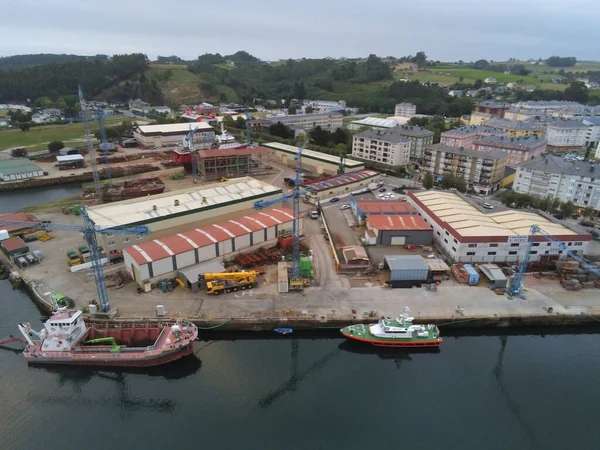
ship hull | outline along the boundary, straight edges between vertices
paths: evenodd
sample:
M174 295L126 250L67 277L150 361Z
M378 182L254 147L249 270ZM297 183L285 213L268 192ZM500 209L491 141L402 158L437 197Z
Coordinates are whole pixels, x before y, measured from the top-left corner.
M124 200L142 197L145 197L149 195L153 195L163 193L165 189L164 185L154 188L143 190L129 190L124 192L120 194L115 194L103 193L102 198L104 202L111 202Z
M369 343L372 345L380 347L391 347L414 348L435 347L439 347L444 340L440 338L431 340L402 340L404 341L396 340L382 339L374 337L361 337L347 333L342 333L346 338L358 341Z

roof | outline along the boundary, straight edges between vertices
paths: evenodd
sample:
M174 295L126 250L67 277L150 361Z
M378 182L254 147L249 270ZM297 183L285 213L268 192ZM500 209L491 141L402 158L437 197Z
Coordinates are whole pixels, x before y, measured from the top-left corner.
M503 280L507 280L506 276L505 276L500 267L495 264L480 264L479 267L486 277L492 281Z
M330 117L343 117L343 113L335 111L328 112L311 114L304 114L284 115L280 116L266 117L274 123L280 122L284 124L288 122L293 122L297 120L303 120L318 119Z
M258 199L282 193L282 189L249 177L243 177L222 182L218 182L210 184L138 198L89 207L88 212L91 219L98 226L110 227L146 223L167 219L171 216L175 216L194 213L204 210L210 210L226 204L246 201L250 199ZM175 206L175 200L179 200L179 205Z
M369 258L364 248L360 246L348 246L342 248L342 253L346 262L358 260L362 260L369 261Z
M291 222L293 218L293 211L286 208L276 208L218 223L199 228L126 247L123 251L129 254L137 264L144 264L166 258L202 247L214 245L215 243L229 240L234 237L238 237L253 232L258 231L281 224Z
M307 149L304 149L302 156L303 159L312 159L338 166L340 162L340 156L332 155ZM285 144L274 142L262 144L265 147L291 154L297 155L298 151L298 147ZM346 157L344 160L344 166L348 168L353 168L364 167L364 163Z
M237 156L245 156L257 154L266 154L271 153L269 149L261 147L257 148L253 148L231 149L220 149L202 150L198 151L198 155L202 158L218 157Z
M140 133L148 135L171 134L183 134L187 133L192 129L192 125L189 123L176 123L172 124L146 125L141 125L136 128ZM213 130L212 126L205 122L195 122L193 125L194 129L197 126L200 131L209 131Z
M561 119L548 123L548 128L554 128L577 129L587 129L589 125L585 125L581 120L569 120Z
M600 125L600 117L596 116L592 117L588 117L584 119L583 118L584 123L589 123L587 124L592 125L596 126Z
M433 132L424 128L419 126L409 125L400 125L397 129L393 130L397 133L403 136L416 137L427 137L435 135Z
M508 108L512 105L509 103L490 101L481 101L483 102L477 102L475 106L479 107L490 108L503 109Z
M437 258L429 258L425 259L430 271L450 271L450 267L441 259Z
M362 138L365 139L372 139L381 141L388 142L395 144L408 144L409 140L405 137L397 133L393 130L388 131L376 130L368 130L355 135L354 134L354 139Z
M361 201L357 202L357 206L363 214L369 214L407 214L416 214L416 212L409 203L403 200L401 201L386 201L382 200L380 201Z
M379 231L397 231L401 230L414 231L422 231L424 230L431 231L431 227L427 225L422 217L415 215L406 215L402 216L398 215L368 215L367 220L368 224Z
M495 135L487 136L483 136L474 143L481 143L491 145L496 145L501 148L510 147L515 147L532 148L546 144L547 140L544 138L540 138L536 134L518 137L499 136Z
M39 221L35 215L22 212L16 212L18 213L10 214L0 215L0 221L5 220L17 221L24 222L28 222L30 221L36 223ZM12 231L25 229L30 227L22 226L6 226L0 225L0 230L5 230L10 232Z
M27 248L27 244L19 237L12 237L1 242L2 247L8 252L24 248Z
M380 173L376 171L367 169L351 172L341 175L319 180L317 181L302 183L303 187L308 188L314 191L321 191L357 182L380 175Z
M455 193L432 190L419 192L408 192L409 197L416 200L417 205L421 204L428 209L440 221L447 224L459 235L465 237L494 237L525 236L529 235L531 226L535 224L539 226L545 234L557 236L579 236L576 232L558 223L553 222L535 213L518 210L509 210L485 214Z
M225 269L222 263L216 261L212 261L212 262L196 264L195 265L186 267L178 270L178 277L180 273L191 283L198 283L198 277L200 273L222 273Z
M368 117L363 119L353 121L352 124L367 126L372 126L386 128L393 128L398 126L398 122L392 120L373 117Z
M500 131L496 128L480 125L468 125L443 132L441 136L469 135L472 134L493 134L504 135L505 133L504 131Z
M74 155L69 155L57 156L56 158L57 162L66 162L79 161L83 161L84 159L83 155L79 154L72 154Z
M499 151L495 151L485 152L468 149L453 147L446 144L439 143L434 145L426 146L424 150L431 150L435 151L455 154L459 154L467 156L490 160L507 159L508 155L505 153Z
M29 172L36 172L42 170L38 165L26 158L20 158L17 159L0 160L0 173L4 176Z
M386 263L390 270L407 270L422 269L427 270L429 269L424 258L419 255L385 255L384 258Z
M497 128L510 130L539 131L544 129L545 125L541 123L535 122L513 121L508 120L500 118L492 118L484 122L485 126Z
M600 174L600 166L593 161L571 161L559 156L548 155L544 158L537 158L518 164L516 169L530 169L536 171L540 171L564 175L569 175L593 177L593 173Z

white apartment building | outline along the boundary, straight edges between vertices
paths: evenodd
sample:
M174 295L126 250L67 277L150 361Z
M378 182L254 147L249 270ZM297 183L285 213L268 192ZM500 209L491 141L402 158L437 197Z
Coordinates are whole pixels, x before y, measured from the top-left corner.
M517 166L513 188L517 192L528 194L538 197L554 197L562 201L571 201L581 207L591 207L600 212L600 166L592 162L582 161L570 161L557 156L549 156L528 161Z
M395 105L395 111L394 115L397 116L408 117L412 117L416 115L416 105L409 103L400 103Z
M586 134L585 143L585 148L595 148L600 142L600 116L596 116L583 119L583 124L587 125L588 127Z
M295 126L307 130L311 130L319 126L323 129L333 131L343 126L343 114L339 112L327 112L329 113L309 114L300 114L280 116L270 117L268 118L273 124L280 123L287 126Z
M353 137L352 156L361 159L391 166L405 166L410 162L411 146L410 140L392 131L373 130L369 130L358 134Z
M589 127L580 120L567 120L561 119L547 124L546 135L548 149L556 151L565 151L579 149L585 145L588 129Z
M407 193L407 201L433 230L433 240L437 248L452 262L479 263L515 263L523 258L527 247L531 226L538 225L544 233L551 235L568 248L580 254L584 254L591 239L591 234L580 234L558 223L553 222L537 214L518 210L498 211L485 211L475 207L458 194L434 190ZM536 236L529 258L534 262L544 257L554 257L563 258L567 255L556 243L550 242L540 236Z

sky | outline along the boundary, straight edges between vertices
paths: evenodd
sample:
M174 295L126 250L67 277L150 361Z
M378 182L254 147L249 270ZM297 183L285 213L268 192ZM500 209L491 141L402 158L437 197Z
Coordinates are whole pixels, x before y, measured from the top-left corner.
M380 56L406 56L424 50L430 59L444 61L463 61L544 58L554 55L573 56L583 60L600 60L600 26L600 0L504 0L500 2L485 0L302 0L298 1L274 0L212 0L0 0L0 56L35 53L102 54L145 53L150 57L174 55L191 60L204 53L230 54L242 49L264 60L310 57L362 57L374 53Z

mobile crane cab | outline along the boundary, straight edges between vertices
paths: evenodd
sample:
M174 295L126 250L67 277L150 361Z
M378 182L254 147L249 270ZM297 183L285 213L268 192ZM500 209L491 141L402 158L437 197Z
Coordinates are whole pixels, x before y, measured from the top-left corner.
M255 271L250 271L246 272L237 272L209 273L199 274L198 280L200 285L204 287L207 294L214 295L219 295L222 293L226 293L235 292L241 290L251 289L257 286L256 278L258 277L259 273Z

